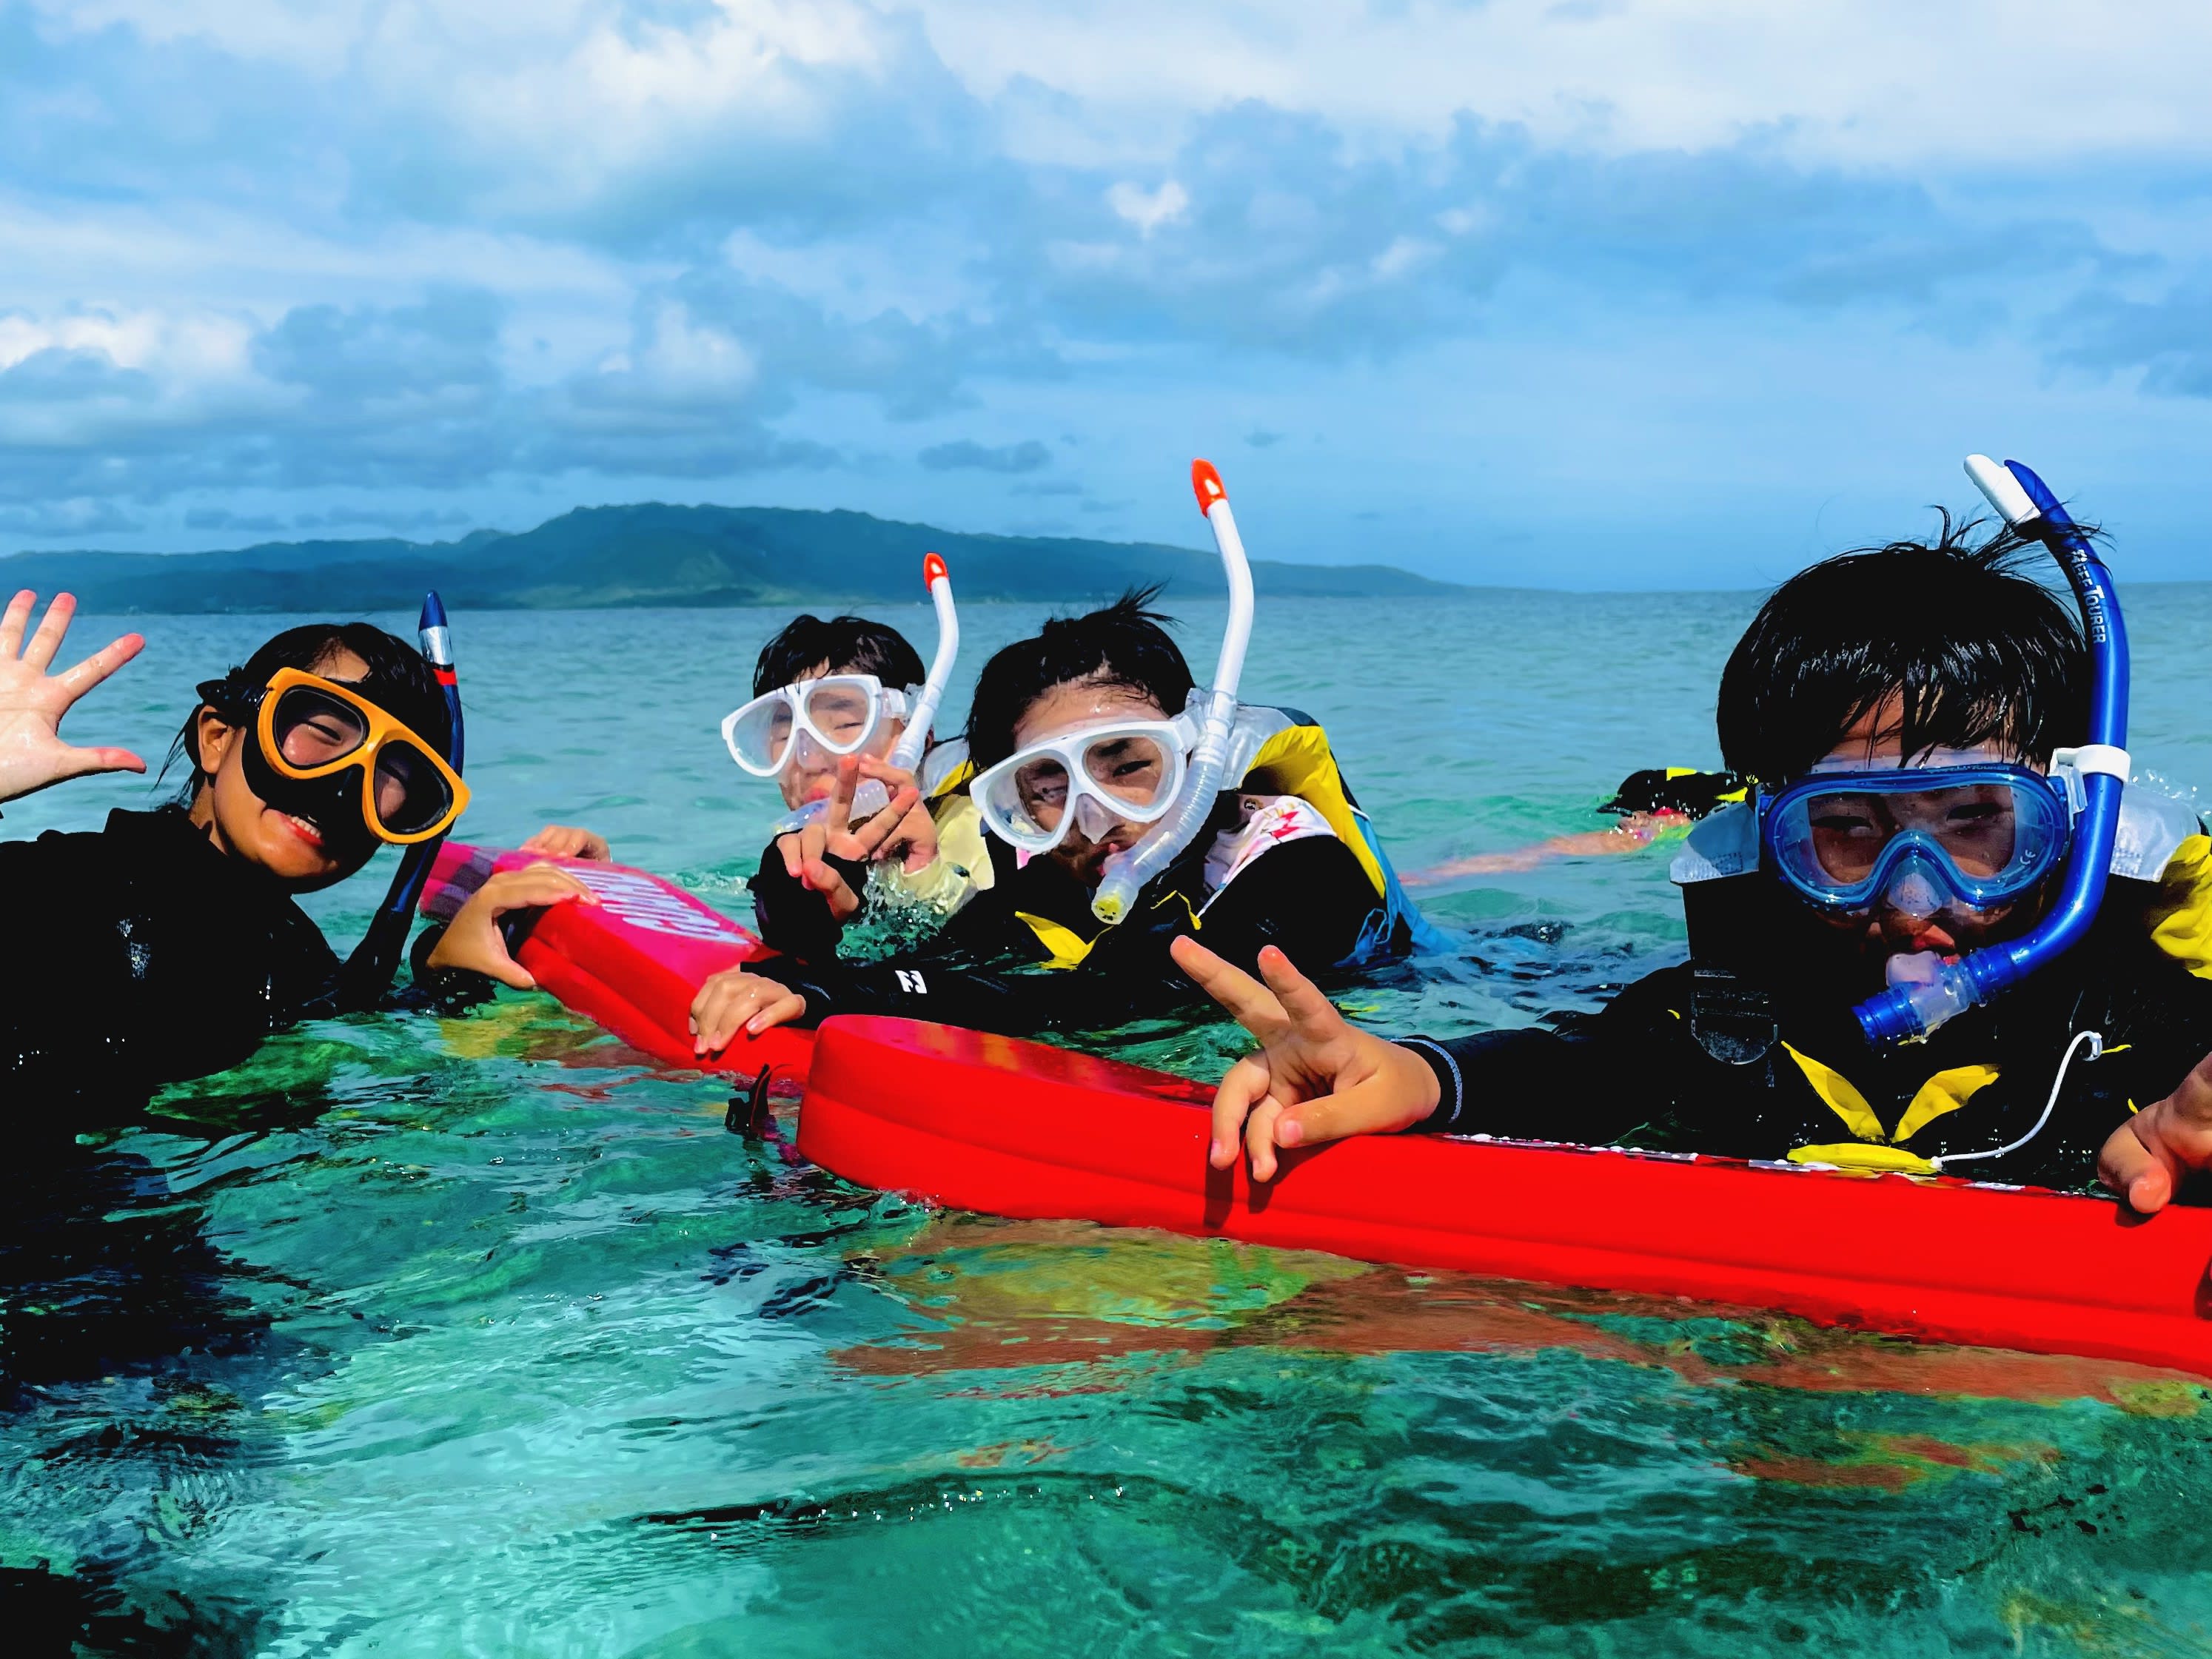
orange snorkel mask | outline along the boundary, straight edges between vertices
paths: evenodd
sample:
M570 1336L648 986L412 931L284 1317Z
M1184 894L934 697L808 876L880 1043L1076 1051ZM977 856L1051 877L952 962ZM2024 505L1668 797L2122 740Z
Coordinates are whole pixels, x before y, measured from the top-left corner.
M197 689L209 706L252 720L256 740L241 755L250 786L269 805L314 819L326 831L346 836L355 823L377 841L405 846L425 842L449 829L469 803L469 788L434 746L355 687L291 667L278 669L264 686L241 688L233 680L208 682Z

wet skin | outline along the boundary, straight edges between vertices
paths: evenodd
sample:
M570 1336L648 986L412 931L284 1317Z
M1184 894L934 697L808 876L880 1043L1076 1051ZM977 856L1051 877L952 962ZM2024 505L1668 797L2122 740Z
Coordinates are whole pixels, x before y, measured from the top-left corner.
M1160 720L1170 718L1152 697L1133 689L1086 679L1055 684L1032 702L1015 726L1013 733L1016 750L1086 727L1135 720ZM1100 839L1092 840L1079 827L1072 827L1065 838L1045 855L1089 889L1099 886L1105 860L1115 853L1127 850L1142 838L1149 826L1124 820L1109 828Z
M357 835L340 839L331 827L273 808L252 790L243 770L244 745L258 740L251 726L231 727L211 708L203 705L196 717L203 777L190 809L190 817L221 851L267 872L291 890L305 892L323 889L357 872L368 860L377 843L361 850ZM368 675L368 665L342 646L320 658L308 671L336 682L357 684Z

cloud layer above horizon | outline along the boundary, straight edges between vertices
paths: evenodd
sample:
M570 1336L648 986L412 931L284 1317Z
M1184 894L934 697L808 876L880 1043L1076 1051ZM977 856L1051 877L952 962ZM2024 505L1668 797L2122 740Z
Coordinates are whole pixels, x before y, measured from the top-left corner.
M971 529L1200 541L1183 479L1194 453L1221 465L1256 553L1398 563L1460 580L1613 587L1762 582L1832 548L1923 529L1926 503L1970 501L1957 461L1970 448L2020 454L2117 533L2123 574L2204 574L2189 501L2212 429L2211 12L2176 3L1904 5L1900 0L1374 0L1362 5L696 0L0 0L0 545L179 548L307 535L448 536L475 525L522 528L577 504L650 498L844 507Z

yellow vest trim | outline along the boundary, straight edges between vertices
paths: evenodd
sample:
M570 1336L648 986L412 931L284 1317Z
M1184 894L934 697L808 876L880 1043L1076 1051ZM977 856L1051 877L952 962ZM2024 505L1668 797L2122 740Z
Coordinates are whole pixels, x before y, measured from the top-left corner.
M1899 1144L1908 1140L1930 1121L1964 1106L1978 1091L1997 1079L1997 1068L1982 1064L1946 1069L1935 1074L1915 1093L1892 1139Z
M1083 963L1096 941L1085 939L1070 928L1036 914L1017 911L1017 919L1029 927L1050 955L1049 966L1055 969L1072 969Z
M1795 1061L1817 1094L1838 1114L1851 1133L1865 1142L1884 1142L1888 1138L1879 1119L1863 1094L1838 1072L1784 1042L1783 1046Z
M1795 1147L1786 1155L1789 1162L1800 1164L1829 1164L1841 1169L1926 1175L1940 1173L1931 1161L1899 1147L1855 1142Z
M1785 1043L1782 1045L1798 1066L1816 1093L1837 1113L1850 1133L1861 1141L1871 1143L1905 1142L1933 1120L1963 1107L1977 1092L1998 1079L1998 1068L1981 1064L1950 1068L1935 1073L1917 1090L1900 1119L1894 1134L1887 1133L1863 1094L1838 1072ZM1824 1156L1809 1161L1836 1162Z
M2153 944L2197 977L2212 978L2212 838L2202 834L2184 838L2160 875L2159 896L2150 912Z

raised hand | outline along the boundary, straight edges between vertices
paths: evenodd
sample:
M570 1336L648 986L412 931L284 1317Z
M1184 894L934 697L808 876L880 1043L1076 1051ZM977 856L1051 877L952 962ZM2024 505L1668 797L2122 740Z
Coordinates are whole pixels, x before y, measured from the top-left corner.
M27 589L16 593L0 617L0 801L15 799L69 778L100 772L146 770L146 762L131 750L112 747L75 747L58 736L59 721L75 702L139 653L145 641L137 633L125 635L59 675L47 672L64 639L76 605L67 592L55 596L40 625L26 644L25 632L37 595Z
M2190 1172L2212 1166L2212 1056L2206 1057L2184 1079L2172 1094L2140 1110L2111 1134L2100 1152L2098 1174L2104 1185L2122 1195L2131 1207L2142 1214L2154 1214L2170 1202Z
M1170 952L1180 967L1262 1044L1260 1052L1240 1060L1226 1073L1215 1095L1209 1161L1218 1169L1233 1165L1241 1138L1249 1152L1255 1181L1272 1180L1278 1168L1277 1150L1322 1142L1353 1134L1401 1130L1428 1117L1439 1102L1436 1075L1412 1052L1352 1026L1278 947L1267 946L1257 958L1264 985L1186 935L1171 941Z
M841 872L827 861L830 855L853 862L872 861L920 807L921 795L910 781L896 792L886 810L874 815L855 830L849 822L860 770L860 757L848 757L841 759L825 814L817 821L778 837L776 846L789 876L823 895L835 918L842 923L858 912L861 901ZM931 857L934 856L933 826L930 843Z

